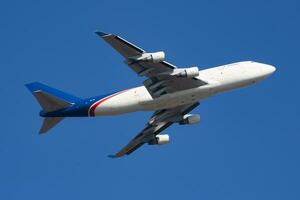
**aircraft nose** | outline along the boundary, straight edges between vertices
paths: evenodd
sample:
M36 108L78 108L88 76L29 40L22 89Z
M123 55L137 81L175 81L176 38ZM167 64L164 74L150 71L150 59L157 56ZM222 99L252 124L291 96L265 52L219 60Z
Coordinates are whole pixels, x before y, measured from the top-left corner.
M275 67L271 65L263 64L262 68L261 69L262 73L267 76L270 75L275 72L276 68Z

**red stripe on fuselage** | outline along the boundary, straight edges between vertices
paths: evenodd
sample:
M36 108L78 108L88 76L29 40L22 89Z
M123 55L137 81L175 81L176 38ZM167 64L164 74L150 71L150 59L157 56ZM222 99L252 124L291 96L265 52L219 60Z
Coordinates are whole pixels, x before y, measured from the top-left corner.
M94 117L95 115L95 111L98 106L105 101L119 94L126 92L128 90L123 90L125 91L121 91L117 93L113 94L102 99L101 99L95 103L90 107L88 113L90 114L88 115Z

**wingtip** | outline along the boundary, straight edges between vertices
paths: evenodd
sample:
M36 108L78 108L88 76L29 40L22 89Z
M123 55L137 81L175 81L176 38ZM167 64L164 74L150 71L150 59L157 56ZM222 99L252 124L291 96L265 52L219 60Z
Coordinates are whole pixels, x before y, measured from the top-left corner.
M118 157L115 155L108 155L108 157L113 159Z
M108 155L108 157L113 159L122 157L122 155L115 154L113 155Z
M99 31L95 31L95 32L98 36L103 37L110 35L110 34L103 32Z
M43 135L47 132L45 131L41 129L40 129L38 133L39 135Z

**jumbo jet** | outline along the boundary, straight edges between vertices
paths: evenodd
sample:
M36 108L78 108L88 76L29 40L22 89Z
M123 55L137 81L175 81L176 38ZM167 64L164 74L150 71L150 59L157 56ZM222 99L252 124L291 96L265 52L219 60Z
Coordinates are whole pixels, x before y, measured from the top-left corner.
M201 70L197 67L179 68L165 60L165 53L162 51L150 53L124 39L119 36L102 32L96 32L96 34L110 45L125 58L124 62L138 75L146 78L145 79L142 86L124 90L114 93L86 98L79 98L61 91L37 82L26 84L26 86L36 98L42 108L40 112L40 116L45 118L39 133L45 133L61 121L66 117L90 117L116 115L132 112L141 111L152 111L153 113L143 130L132 139L128 144L115 154L109 157L115 158L130 154L136 150L144 144L155 145L165 144L169 143L169 135L161 133L167 128L175 123L182 125L192 125L200 122L200 115L189 113L198 106L200 101L219 93L247 86L255 83L264 79L270 75L275 71L275 67L271 65L250 61L244 61Z

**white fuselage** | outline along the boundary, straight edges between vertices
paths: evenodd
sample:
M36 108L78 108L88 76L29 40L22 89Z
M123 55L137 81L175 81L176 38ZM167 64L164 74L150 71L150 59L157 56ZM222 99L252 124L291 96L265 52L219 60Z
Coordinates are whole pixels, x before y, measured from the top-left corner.
M249 61L245 61L202 70L200 72L198 78L208 83L208 84L199 87L181 91L163 95L160 97L153 99L152 97L144 86L134 88L119 92L108 97L99 104L99 102L95 110L95 116L110 115L116 115L130 112L141 111L151 111L173 107L186 104L194 103L221 92L243 87L264 79L275 71L275 67L265 64Z

